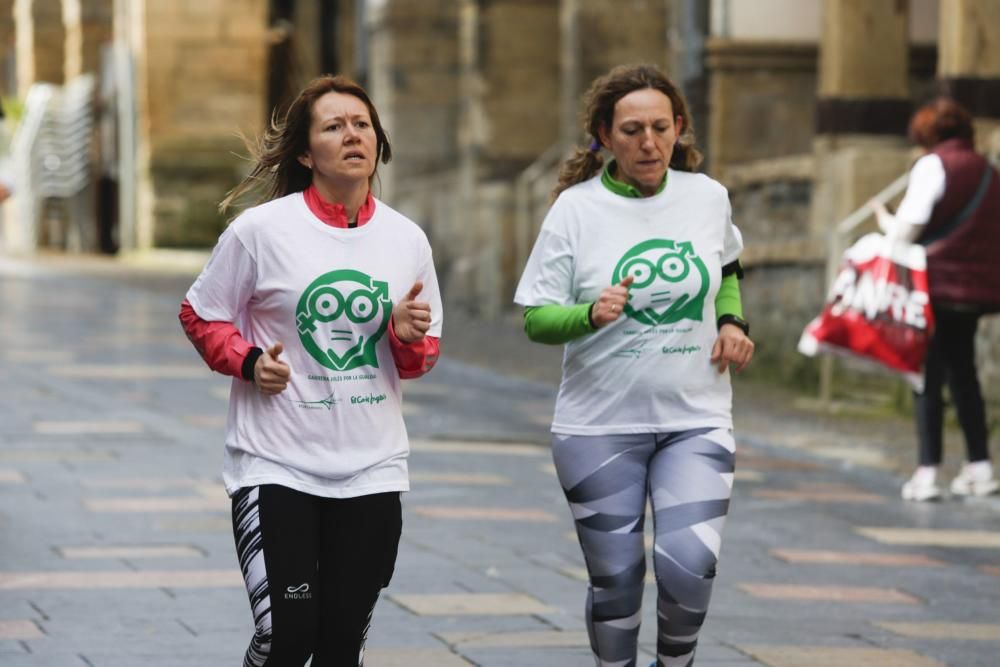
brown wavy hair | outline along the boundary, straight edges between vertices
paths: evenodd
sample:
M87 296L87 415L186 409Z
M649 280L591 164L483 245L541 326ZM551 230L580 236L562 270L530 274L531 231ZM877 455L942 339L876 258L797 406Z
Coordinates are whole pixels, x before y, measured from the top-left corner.
M915 144L928 149L943 141L954 138L966 139L971 142L974 138L974 131L971 114L956 101L948 97L940 97L924 105L917 110L911 119L908 130L909 137Z
M382 126L376 109L364 88L344 75L325 75L312 80L299 94L280 118L276 111L272 116L267 130L256 140L244 139L251 156L253 166L250 172L236 187L229 191L218 207L224 213L235 201L253 191L260 193L255 203L260 203L305 190L312 182L312 172L299 162L298 158L308 151L313 108L317 100L327 93L334 92L355 96L365 104L369 112L377 141L376 166L369 178L369 184L376 177L378 162L387 163L391 160L391 149L387 134Z
M615 105L624 96L637 90L650 88L660 91L670 99L674 115L683 118L683 130L673 151L669 166L676 170L694 172L703 161L702 154L694 147L695 137L693 122L686 102L678 87L673 84L660 69L651 64L618 66L593 82L584 97L583 126L594 145L599 145L599 131L602 127L609 130L613 126ZM560 169L558 184L552 194L553 200L564 190L593 176L600 171L604 162L599 150L592 150L588 147L577 147L571 156L564 161Z

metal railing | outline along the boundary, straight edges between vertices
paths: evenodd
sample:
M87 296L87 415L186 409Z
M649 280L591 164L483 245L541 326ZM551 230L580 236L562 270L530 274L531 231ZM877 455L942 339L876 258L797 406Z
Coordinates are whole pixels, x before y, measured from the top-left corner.
M877 202L884 205L904 191L909 181L909 170L838 223L834 228L828 243L826 265L826 292L828 293L837 275L843 256L859 226L876 214L870 202ZM832 403L834 364L834 358L828 354L821 357L819 373L819 398L823 405L828 406Z

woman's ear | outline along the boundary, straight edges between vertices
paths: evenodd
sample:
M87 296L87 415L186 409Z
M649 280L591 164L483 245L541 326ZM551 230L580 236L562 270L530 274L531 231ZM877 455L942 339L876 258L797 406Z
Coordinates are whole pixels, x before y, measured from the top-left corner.
M684 130L684 119L682 116L678 115L675 120L676 134L677 137L680 137Z
M308 153L302 155L297 158L298 162L306 168L310 170L312 169L312 162L311 158Z
M605 125L601 124L598 127L597 137L603 147L610 149L609 133Z

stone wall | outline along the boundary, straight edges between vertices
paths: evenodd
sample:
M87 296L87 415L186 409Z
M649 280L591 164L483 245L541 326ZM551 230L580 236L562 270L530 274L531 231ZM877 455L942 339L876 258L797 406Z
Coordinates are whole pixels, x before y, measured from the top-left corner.
M812 155L800 155L771 160L763 160L728 169L719 176L730 192L734 222L742 232L745 248L741 258L746 274L742 287L745 317L752 322L752 333L757 346L755 366L763 374L802 386L814 385L819 373L815 362L795 352L799 336L806 323L819 312L825 292L825 259L822 246L811 239L808 223L815 168Z
M985 318L981 321L977 343L977 366L986 401L990 406L988 413L993 431L1000 427L1000 315L993 315Z

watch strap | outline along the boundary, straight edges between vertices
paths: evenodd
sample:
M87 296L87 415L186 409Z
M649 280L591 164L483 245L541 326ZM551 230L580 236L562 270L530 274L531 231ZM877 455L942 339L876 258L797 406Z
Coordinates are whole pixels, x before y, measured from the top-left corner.
M717 319L717 328L719 329L726 324L732 324L738 327L743 331L745 335L749 336L750 327L748 322L739 316L732 314L724 314Z

